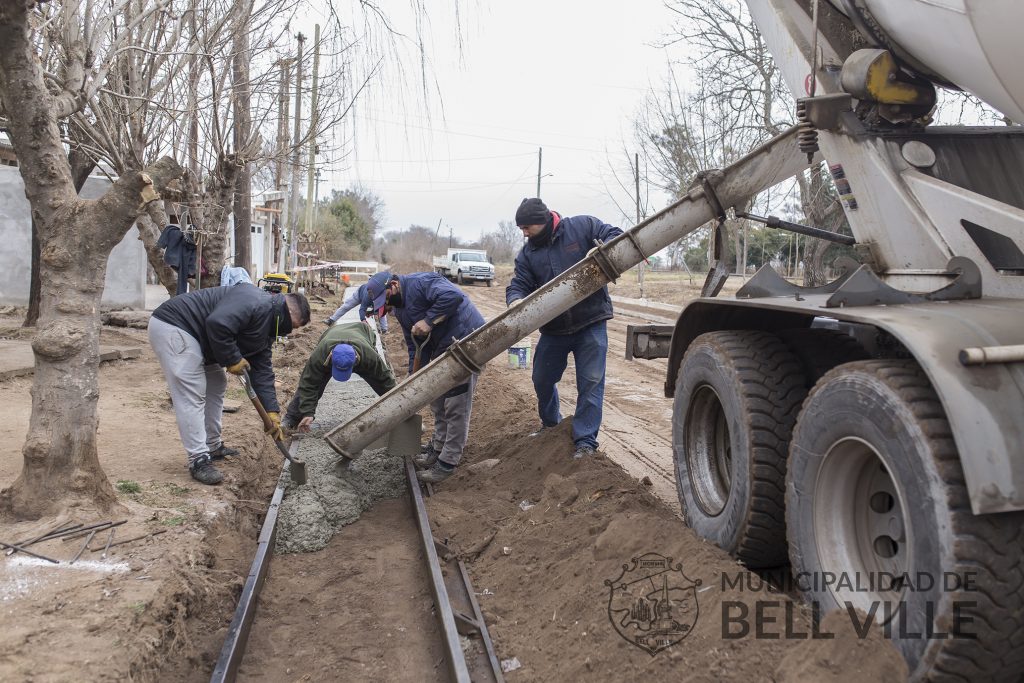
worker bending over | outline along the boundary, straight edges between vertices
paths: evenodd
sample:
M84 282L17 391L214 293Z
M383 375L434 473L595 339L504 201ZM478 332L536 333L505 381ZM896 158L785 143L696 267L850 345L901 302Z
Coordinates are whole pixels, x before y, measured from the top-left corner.
M324 320L324 323L329 326L333 325L345 315L348 311L358 307L359 320L363 321L367 319L367 313L370 303L366 295L366 284L364 284L354 290L347 288L345 298L343 304L330 316ZM388 328L386 315L381 315L379 317L380 333L386 333Z
M310 309L305 296L297 293L271 294L251 284L242 283L233 286L215 287L178 295L161 304L152 314L148 328L149 339L163 370L170 392L182 443L187 453L191 477L204 484L219 484L224 476L211 463L239 452L224 445L221 438L221 423L226 380L222 367L237 376L248 370L254 390L271 418L267 431L276 439L281 439L280 414L275 389L271 350L273 341L310 322Z
M331 378L342 382L347 381L354 372L367 382L378 395L384 394L396 385L395 377L385 358L378 351L377 334L371 322L347 322L335 325L324 332L314 348L301 373L297 392L288 405L285 417L282 423L286 428L297 428L301 431L308 432L313 421L318 403Z

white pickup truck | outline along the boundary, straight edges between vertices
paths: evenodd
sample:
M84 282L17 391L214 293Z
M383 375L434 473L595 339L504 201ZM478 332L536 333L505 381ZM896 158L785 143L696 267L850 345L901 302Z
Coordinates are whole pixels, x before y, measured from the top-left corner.
M437 257L433 258L433 267L436 272L451 280L461 284L472 281L485 281L488 287L493 286L495 270L493 264L489 261L486 251L469 249L449 248L446 256Z

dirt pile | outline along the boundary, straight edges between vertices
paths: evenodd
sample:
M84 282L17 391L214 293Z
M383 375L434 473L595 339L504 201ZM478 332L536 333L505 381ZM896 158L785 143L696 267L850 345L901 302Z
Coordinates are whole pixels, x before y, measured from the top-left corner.
M861 640L843 630L823 648L809 650L803 639L785 633L810 634L809 611L776 593L717 548L697 537L644 486L603 456L573 462L570 420L535 437L524 436L535 419L532 396L510 385L511 373L492 364L482 376L465 467L438 488L428 505L436 537L445 539L466 560L501 659L517 658L523 667L508 675L511 680L634 680L650 675L705 681L762 679L785 662L789 680L812 680L819 670L826 678L839 660L829 653L857 652L857 657L887 663L898 657L887 641ZM671 595L672 614L663 649L649 636L646 649L636 643L644 637L643 625L659 615L643 612L656 604L662 590ZM494 467L472 468L472 463L492 458L500 459ZM758 609L766 616L757 624Z
M873 627L864 638L860 638L847 614L840 612L833 612L823 618L820 627L820 632L837 634L837 638L806 640L787 653L775 672L775 682L780 683L861 683L865 681L873 681L877 683L897 683L908 680L908 667L896 649L887 642L881 628Z

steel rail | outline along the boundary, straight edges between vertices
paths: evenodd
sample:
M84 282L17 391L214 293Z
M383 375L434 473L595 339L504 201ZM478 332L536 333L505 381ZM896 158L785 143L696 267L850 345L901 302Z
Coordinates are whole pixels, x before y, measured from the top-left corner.
M445 542L439 541L429 532L429 541L424 537L425 549L428 542L438 562L436 567L429 567L431 573L438 570L447 589L448 606L454 618L456 630L462 635L479 638L482 649L473 652L473 658L466 661L474 683L504 683L503 673L481 609L477 600L469 574L463 562L459 560ZM415 470L407 458L406 463L407 481L411 493L420 487L415 475ZM424 485L428 497L433 496L433 486L428 483ZM425 520L427 516L424 503L423 513ZM429 563L430 554L428 550L425 554ZM465 651L461 651L463 658L467 656ZM430 529L428 518L426 528Z
M433 537L422 493L411 459L406 458L405 464L413 515L420 533L430 577L430 586L439 620L449 669L453 681L464 683L489 681L504 683L498 659L467 572L462 562L449 555L448 548ZM235 681L244 656L251 627L256 615L259 595L265 582L276 538L278 515L288 480L282 477L272 497L258 538L257 547L245 584L214 670L210 679L211 683L231 683ZM480 637L483 650L474 669L479 675L471 678L459 633ZM448 578L463 609L454 610L439 556L439 549L453 566L448 573ZM289 467L285 461L282 472Z
M281 477L273 495L258 538L257 549L219 657L210 679L211 683L230 683L235 680L244 655L250 630L257 611L258 596L264 584L275 542L278 514L288 479ZM284 461L282 473L287 470L290 462Z
M459 683L472 683L459 635L447 588L444 579L418 479L411 458L405 457L405 464L407 481L415 519L419 530L427 563L431 590L434 600L446 652L446 660L453 680Z

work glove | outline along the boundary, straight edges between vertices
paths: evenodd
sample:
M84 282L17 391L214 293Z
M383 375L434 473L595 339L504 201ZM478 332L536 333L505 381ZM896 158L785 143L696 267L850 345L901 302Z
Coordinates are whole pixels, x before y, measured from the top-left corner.
M511 309L512 308L519 305L523 302L522 298L513 301L507 304L507 308Z
M240 376L251 367L246 359L242 358L237 363L227 366L227 371L235 375Z
M281 417L279 412L267 412L268 423L265 426L265 432L271 436L276 441L282 441L284 438L281 422Z

